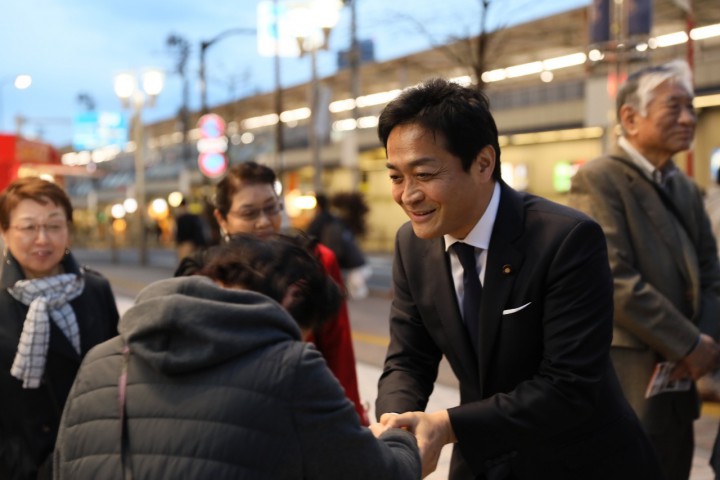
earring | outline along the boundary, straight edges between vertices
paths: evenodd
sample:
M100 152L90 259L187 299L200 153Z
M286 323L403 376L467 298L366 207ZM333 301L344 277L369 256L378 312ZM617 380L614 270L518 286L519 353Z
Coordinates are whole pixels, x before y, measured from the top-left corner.
M69 248L66 248L65 251L65 255L69 255L71 253Z

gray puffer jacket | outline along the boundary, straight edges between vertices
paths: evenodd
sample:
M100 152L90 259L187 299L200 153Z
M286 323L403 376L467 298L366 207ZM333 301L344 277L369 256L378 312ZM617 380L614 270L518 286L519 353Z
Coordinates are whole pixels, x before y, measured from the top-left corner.
M414 437L401 429L384 433L379 440L359 424L354 408L314 347L300 341L300 332L295 322L279 304L256 292L223 289L204 277L180 277L154 283L141 292L134 306L120 319L120 336L96 347L86 356L65 407L55 454L55 479L121 479L118 379L123 363L122 346L126 342L131 352L128 369L127 408L130 458L135 479L393 479L420 479L420 461Z

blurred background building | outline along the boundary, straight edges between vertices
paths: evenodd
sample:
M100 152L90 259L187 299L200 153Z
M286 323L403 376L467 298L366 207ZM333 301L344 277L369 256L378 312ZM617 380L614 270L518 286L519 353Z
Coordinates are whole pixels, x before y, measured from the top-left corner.
M486 90L501 134L503 179L512 186L564 203L572 174L580 164L602 153L615 138L614 90L626 75L641 65L662 63L675 58L687 58L695 74L698 125L694 149L678 158L678 164L702 186L710 185L720 164L720 11L715 0L595 0L592 5L511 27L488 31L385 62L374 61L372 42L354 37L349 51L337 52L338 73L318 78L314 58L318 50L326 48L333 21L315 25L316 32L294 32L300 52L308 57L311 82L276 90L193 111L181 107L177 117L142 125L139 143L107 141L102 145L61 149L63 167L84 168L89 175L65 177L64 182L77 208L76 226L86 234L75 236L100 245L138 245L131 222L139 222L138 204L148 207L143 229L153 242L168 242L172 207L185 197L196 214L211 208L212 188L230 164L253 160L267 164L279 172L290 224L301 227L309 220L313 192L362 191L369 206L368 232L363 241L365 251L391 252L396 228L407 219L391 201L384 154L374 129L381 109L402 90L432 76L442 76ZM327 3L326 8L354 8L353 1ZM138 152L142 152L142 187L138 192ZM281 74L280 45L276 45L276 80ZM178 71L182 71L182 41L176 38L173 45L179 48ZM114 128L123 128L110 120L105 132L112 138Z

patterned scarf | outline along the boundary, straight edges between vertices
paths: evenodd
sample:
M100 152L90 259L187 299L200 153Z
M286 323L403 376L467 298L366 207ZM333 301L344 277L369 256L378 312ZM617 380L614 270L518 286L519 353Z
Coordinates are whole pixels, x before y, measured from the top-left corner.
M44 373L50 339L50 317L72 344L77 353L81 354L79 330L75 314L69 302L79 296L84 288L84 277L70 273L37 279L17 281L13 287L8 288L8 292L17 300L29 307L10 374L23 381L23 388L38 388Z

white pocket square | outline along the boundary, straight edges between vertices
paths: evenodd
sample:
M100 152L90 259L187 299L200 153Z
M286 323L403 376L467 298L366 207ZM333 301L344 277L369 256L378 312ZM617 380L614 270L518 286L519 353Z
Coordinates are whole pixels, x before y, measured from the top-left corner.
M519 307L505 310L503 310L502 315L507 315L512 314L524 309L529 306L532 302L529 302Z

